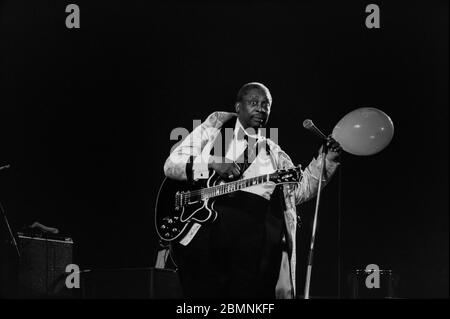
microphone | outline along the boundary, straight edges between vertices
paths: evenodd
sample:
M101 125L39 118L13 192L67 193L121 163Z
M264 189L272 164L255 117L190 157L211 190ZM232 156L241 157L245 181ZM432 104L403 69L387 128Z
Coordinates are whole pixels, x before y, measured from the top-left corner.
M0 170L6 169L10 168L10 166L8 163L7 165L1 166L0 165Z
M310 119L307 119L303 121L303 127L311 132L321 139L326 140L327 140L327 136L318 129Z

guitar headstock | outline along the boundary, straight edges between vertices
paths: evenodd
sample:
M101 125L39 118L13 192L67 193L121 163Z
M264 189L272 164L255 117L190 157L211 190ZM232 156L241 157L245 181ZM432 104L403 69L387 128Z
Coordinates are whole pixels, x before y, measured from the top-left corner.
M269 180L277 184L284 183L293 183L300 182L302 175L301 167L299 164L298 166L293 168L287 169L278 170L269 176Z

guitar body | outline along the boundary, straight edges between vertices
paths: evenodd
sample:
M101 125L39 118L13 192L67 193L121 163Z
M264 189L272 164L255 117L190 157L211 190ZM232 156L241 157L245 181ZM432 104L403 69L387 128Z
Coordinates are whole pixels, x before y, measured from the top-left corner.
M194 186L187 182L177 181L167 178L165 178L159 190L155 207L155 228L159 237L164 241L170 242L176 240L181 241L191 229L194 223L202 224L214 221L217 217L217 213L214 209L214 205L216 197L237 191L241 189L270 181L276 184L289 183L298 183L301 178L301 166L288 169L278 170L271 174L258 176L241 180L227 182L223 181L216 172L211 171L209 178L203 182L199 181Z
M221 179L215 172L205 182L193 186L186 181L178 181L167 178L164 179L158 194L155 210L155 227L158 235L162 240L167 241L181 240L189 231L194 222L201 224L214 221L217 217L217 213L214 209L214 198L196 201L192 203L188 203L176 209L176 193L191 192L220 184Z

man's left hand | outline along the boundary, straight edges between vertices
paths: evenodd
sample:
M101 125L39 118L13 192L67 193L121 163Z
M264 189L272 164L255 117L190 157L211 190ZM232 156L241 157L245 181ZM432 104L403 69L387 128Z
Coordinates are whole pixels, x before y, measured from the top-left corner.
M328 150L327 154L326 159L330 161L336 161L342 151L342 147L340 145L337 141L333 139L331 135L330 134L327 138L326 147L327 145Z

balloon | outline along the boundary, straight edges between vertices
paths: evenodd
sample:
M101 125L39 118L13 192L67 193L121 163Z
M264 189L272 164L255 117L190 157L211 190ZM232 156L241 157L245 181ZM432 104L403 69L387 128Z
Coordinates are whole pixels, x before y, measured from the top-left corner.
M393 137L394 131L393 123L389 116L379 109L373 108L359 108L347 114L338 122L333 131L332 136L340 144L344 151L356 155L364 156L376 154L385 148L391 141Z

